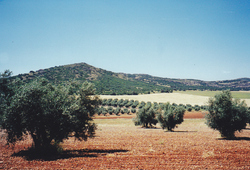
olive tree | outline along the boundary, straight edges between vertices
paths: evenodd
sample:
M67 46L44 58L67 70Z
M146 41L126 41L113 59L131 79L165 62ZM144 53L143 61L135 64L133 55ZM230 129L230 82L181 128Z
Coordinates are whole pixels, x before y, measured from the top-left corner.
M119 108L118 106L114 111L115 114L118 115L119 115L119 114L121 110L120 106Z
M236 131L240 131L245 128L247 123L248 123L249 114L246 103L244 101L240 102L239 100L235 99L233 99L230 90L225 90L227 91L222 91L222 93L217 94L212 98L209 99L209 104L208 109L209 113L206 116L206 124L213 129L218 130L221 134L222 137L230 138L234 138L235 137L235 133Z
M139 105L139 101L137 100L135 101L134 102L131 107L134 108L135 108Z
M128 107L132 106L132 105L134 102L134 100L131 100L124 106L128 108Z
M3 119L4 114L6 113L6 109L10 104L10 100L11 98L14 94L14 89L19 86L21 85L21 83L19 79L11 79L12 72L10 70L6 70L2 73L0 73L0 127L1 127Z
M183 107L179 106L174 106L168 103L167 103L164 109L161 113L157 115L158 122L159 122L162 129L168 129L169 131L173 131L177 124L181 124L184 121L183 118L185 111L185 109Z
M114 111L113 107L109 106L107 109L107 111L111 116L114 112Z
M135 126L142 125L142 127L147 127L145 128L152 127L154 126L152 125L156 125L158 121L157 122L156 115L158 114L156 110L151 107L150 107L146 105L147 106L145 106L140 109L139 110L136 114L136 117L133 119Z
M7 131L7 140L9 144L11 143L15 144L16 141L23 140L27 134L32 136L34 149L43 150L51 147L53 143L59 143L70 136L74 136L77 140L87 140L88 137L94 137L96 126L92 121L92 117L95 113L99 100L95 95L93 98L94 90L93 84L86 82L81 85L78 95L69 95L70 86L54 86L44 79L39 79L21 86L15 90L15 93L11 99L10 105L6 107L6 111L4 115L2 126Z

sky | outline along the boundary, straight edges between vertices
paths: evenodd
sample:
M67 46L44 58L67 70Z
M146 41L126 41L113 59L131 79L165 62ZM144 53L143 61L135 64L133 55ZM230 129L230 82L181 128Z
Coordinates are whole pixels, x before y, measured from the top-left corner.
M210 81L223 80L228 80L246 77L250 78L250 1L245 0L140 0L37 0L0 0L0 73L9 68L15 75L52 67L84 62L96 67L115 72L149 74L153 76L168 78L195 79Z

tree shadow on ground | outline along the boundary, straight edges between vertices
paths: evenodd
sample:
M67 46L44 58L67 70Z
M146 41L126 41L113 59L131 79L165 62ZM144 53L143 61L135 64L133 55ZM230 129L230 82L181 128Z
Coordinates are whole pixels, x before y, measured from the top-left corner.
M161 129L163 128L155 127L141 127L139 128L146 129Z
M218 140L227 140L238 141L236 140L240 141L242 140L249 141L250 141L250 138L248 137L236 137L232 138L218 138Z
M12 154L12 156L22 157L27 160L32 161L32 160L36 160L53 161L59 159L67 159L71 158L88 157L93 157L104 156L108 154L124 152L128 152L128 150L114 149L95 149L87 150L89 149L73 150L67 150L58 152L50 153L45 153L47 152L40 153L31 148L31 149L19 151L19 152Z
M164 131L166 132L179 133L194 133L198 131Z

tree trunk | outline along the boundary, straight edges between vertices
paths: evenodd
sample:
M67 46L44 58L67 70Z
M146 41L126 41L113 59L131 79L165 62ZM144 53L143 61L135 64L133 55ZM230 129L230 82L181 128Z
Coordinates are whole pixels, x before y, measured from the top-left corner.
M46 132L42 133L31 133L31 135L33 139L35 149L42 150L50 147L51 145L51 143L52 139L48 138L47 137Z

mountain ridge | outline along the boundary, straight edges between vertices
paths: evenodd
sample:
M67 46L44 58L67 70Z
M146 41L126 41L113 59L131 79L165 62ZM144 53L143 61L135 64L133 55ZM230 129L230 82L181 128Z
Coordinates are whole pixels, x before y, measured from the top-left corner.
M161 92L170 92L173 90L220 90L229 89L234 91L245 90L250 90L250 78L241 78L230 80L210 81L206 81L194 79L163 78L163 77L154 76L147 74L139 74L117 73L100 68L98 68L83 62L84 63L78 63L65 65L61 66L57 66L45 69L40 69L36 71L31 71L25 74L20 74L13 77L17 77L27 82L32 80L37 77L43 77L47 79L51 82L56 84L66 82L74 79L80 81L89 81L94 83L96 87L98 94L136 94L140 93Z

